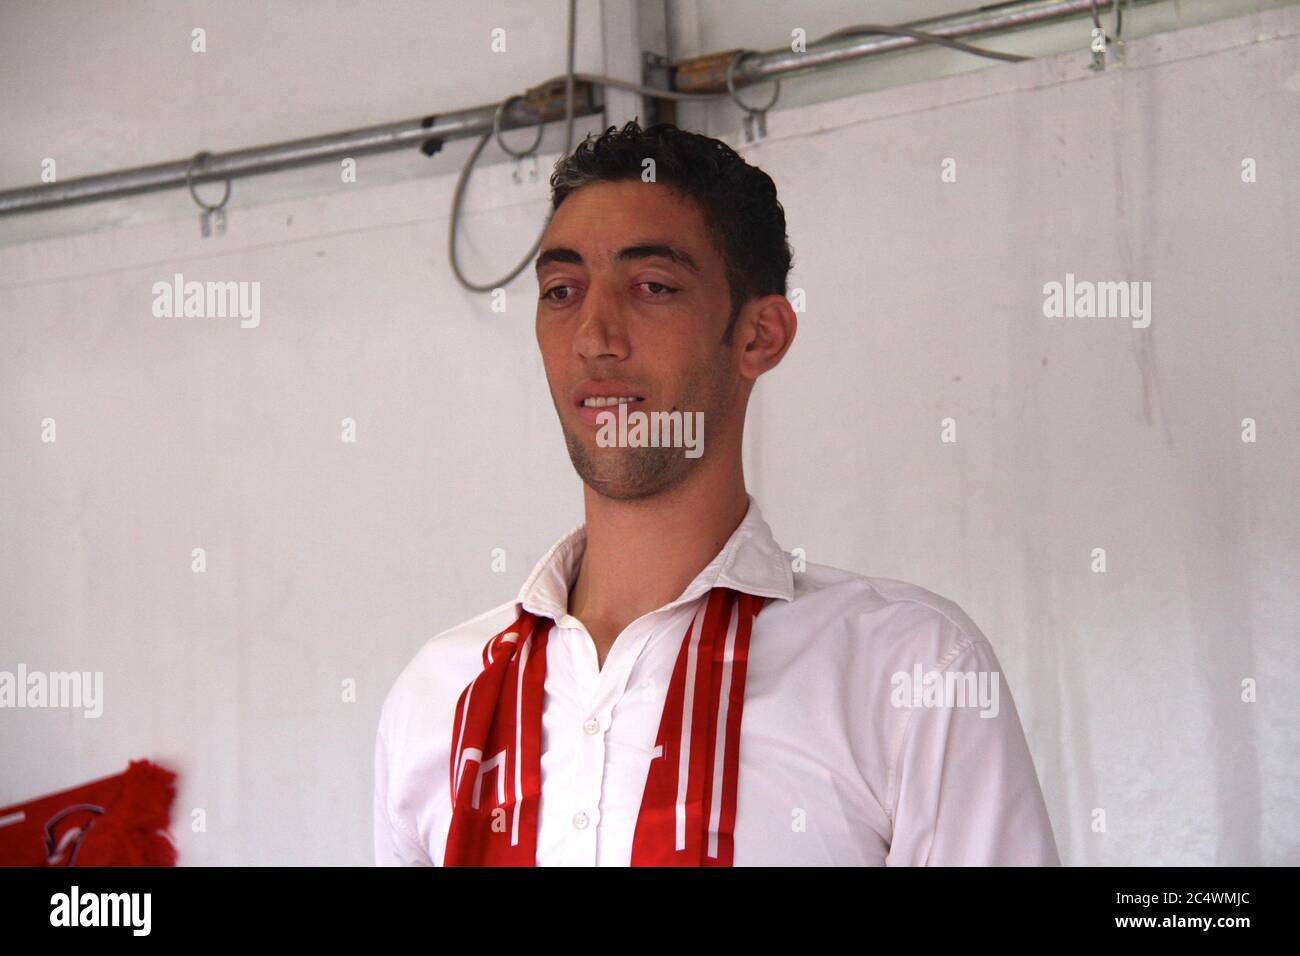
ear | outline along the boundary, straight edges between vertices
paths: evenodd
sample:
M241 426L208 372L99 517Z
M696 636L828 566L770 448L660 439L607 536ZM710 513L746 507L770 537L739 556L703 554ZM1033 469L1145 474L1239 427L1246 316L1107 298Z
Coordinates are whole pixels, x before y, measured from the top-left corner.
M733 333L733 341L737 350L739 371L744 378L755 380L780 362L793 342L797 329L797 319L794 311L785 295L773 294L751 300L743 306Z

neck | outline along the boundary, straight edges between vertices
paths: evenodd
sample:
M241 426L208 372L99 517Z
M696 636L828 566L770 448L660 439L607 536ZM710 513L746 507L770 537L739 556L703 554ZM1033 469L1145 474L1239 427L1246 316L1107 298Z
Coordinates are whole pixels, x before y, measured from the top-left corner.
M579 573L570 596L569 613L583 622L598 644L607 646L630 622L674 600L718 553L744 518L749 503L738 453L728 467L712 475L706 467L698 470L678 486L651 498L624 500L603 497L585 485L586 545Z

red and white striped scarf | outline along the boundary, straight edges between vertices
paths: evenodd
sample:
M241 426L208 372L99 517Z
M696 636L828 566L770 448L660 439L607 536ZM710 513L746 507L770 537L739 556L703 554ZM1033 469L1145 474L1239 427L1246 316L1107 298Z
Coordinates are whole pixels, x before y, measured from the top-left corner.
M732 866L740 733L749 642L753 621L768 599L721 587L712 589L685 632L667 693L634 835L631 866ZM483 651L484 669L462 692L455 711L450 764L450 783L453 811L444 857L444 866L487 865L536 866L543 696L547 637L554 622L523 610L516 622L490 640Z

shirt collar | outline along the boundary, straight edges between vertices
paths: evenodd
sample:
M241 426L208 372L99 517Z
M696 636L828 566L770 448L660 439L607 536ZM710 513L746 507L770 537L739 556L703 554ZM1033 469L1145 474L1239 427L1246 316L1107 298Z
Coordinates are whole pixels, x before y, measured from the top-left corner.
M775 540L752 495L748 495L749 506L745 517L715 557L666 609L692 601L715 587L726 587L752 595L793 600L793 573L787 556ZM522 586L516 601L525 611L558 620L567 614L569 593L585 551L586 535L584 522L562 537L536 565Z

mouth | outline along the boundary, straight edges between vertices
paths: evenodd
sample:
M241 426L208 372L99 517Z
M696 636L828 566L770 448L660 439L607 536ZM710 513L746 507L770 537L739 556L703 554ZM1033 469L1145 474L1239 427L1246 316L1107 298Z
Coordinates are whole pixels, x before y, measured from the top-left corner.
M582 400L579 404L580 407L589 408L600 408L643 401L643 397L631 395L629 396L592 396Z
M586 395L575 400L578 418L595 428L601 424L597 417L604 413L617 415L621 412L619 407L624 405L630 408L644 402L646 397L630 393L619 395Z

